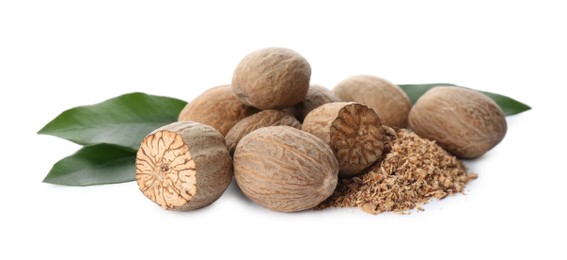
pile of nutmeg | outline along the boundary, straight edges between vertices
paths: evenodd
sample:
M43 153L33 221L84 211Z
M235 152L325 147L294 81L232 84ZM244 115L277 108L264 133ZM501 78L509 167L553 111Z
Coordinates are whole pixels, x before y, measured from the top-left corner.
M231 84L211 88L187 104L179 116L179 121L153 131L142 142L136 159L136 179L140 189L148 198L166 209L179 210L191 210L206 206L217 200L230 184L234 172L237 185L246 196L260 205L276 211L291 212L313 208L329 197L337 186L338 178L356 176L381 159L384 146L384 125L401 128L409 127L421 137L434 140L453 155L463 158L474 158L482 155L500 142L506 133L506 123L503 112L495 102L483 94L466 88L442 86L436 87L426 93L412 106L409 97L397 86L376 76L353 76L339 83L332 91L320 86L310 84L311 68L306 59L293 50L282 48L267 48L252 52L243 58L235 69Z

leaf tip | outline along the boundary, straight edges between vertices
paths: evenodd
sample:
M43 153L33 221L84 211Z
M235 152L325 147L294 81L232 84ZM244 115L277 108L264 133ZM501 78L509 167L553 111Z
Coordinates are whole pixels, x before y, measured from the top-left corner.
M53 181L49 174L47 175L46 175L42 181L42 183L55 184L57 183L53 182Z
M37 132L38 135L41 135L46 134L47 131L46 130L47 125L45 126L38 131Z

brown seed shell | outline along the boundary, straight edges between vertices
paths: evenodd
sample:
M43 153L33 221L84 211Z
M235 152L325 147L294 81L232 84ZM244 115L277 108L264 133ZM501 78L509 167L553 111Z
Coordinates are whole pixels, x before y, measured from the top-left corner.
M136 180L141 191L151 200L165 209L184 211L197 209L211 204L221 196L231 182L232 176L232 168L231 159L221 134L211 126L189 121L187 122L176 122L158 129L154 131L144 138L137 153L136 166Z
M378 114L383 124L388 126L399 127L407 127L408 115L411 108L411 102L409 98L401 88L381 78L368 75L358 75L346 79L338 84L333 90L337 97L344 101L352 101L360 103L370 107Z
M297 129L301 129L301 124L296 118L289 114L278 110L264 110L246 118L237 123L226 135L226 143L229 150L230 154L233 154L236 147L239 141L246 135L255 130L263 127L272 126L284 125L293 127Z
M222 85L210 89L204 92L186 105L179 115L178 121L193 121L209 125L218 130L221 134L226 135L229 130L238 122L242 119L258 111L256 109L246 105L239 100L234 94L230 85Z
M330 147L318 138L310 134L288 126L271 126L258 129L242 138L236 148L234 155L234 169L236 182L244 194L256 203L272 210L284 212L294 212L312 208L320 203L332 194L337 184L338 176L338 163Z
M422 137L434 140L441 146L454 155L463 158L474 158L479 157L498 144L504 137L507 131L507 126L503 110L491 99L480 92L465 88L446 86L440 86L431 89L420 97L410 112L409 123L414 132Z
M351 102L336 102L325 104L313 110L306 117L302 126L302 130L317 136L330 145L338 160L340 168L340 174L344 176L349 176L361 173L363 169L371 165L379 159L382 153L383 147L383 128L379 117L372 109L362 104Z
M240 100L246 104L261 109L277 109L291 107L303 100L308 90L311 73L311 67L304 57L292 50L284 48L276 48L274 47L257 50L245 56L237 66L234 72L232 82L233 91Z

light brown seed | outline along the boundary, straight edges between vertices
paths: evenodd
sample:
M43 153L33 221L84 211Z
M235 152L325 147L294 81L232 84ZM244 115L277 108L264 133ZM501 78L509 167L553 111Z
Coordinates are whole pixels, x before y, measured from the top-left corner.
M226 143L229 150L230 154L233 154L236 147L238 143L244 136L257 129L264 127L271 126L276 126L281 125L290 126L299 129L301 128L301 124L296 118L289 114L278 110L264 110L246 118L237 123L226 135Z
M433 88L424 94L416 103L410 112L409 121L411 128L422 137L434 140L441 146L454 155L463 158L474 158L479 157L498 144L504 137L507 131L506 119L502 110L493 100L480 92L469 89L449 86L445 87L440 86Z
M245 195L258 204L275 211L288 212L300 211L314 207L331 195L336 187L338 176L338 163L330 147L318 138L300 130L287 126L271 126L258 129L243 137L236 148L234 155L234 169L236 182Z
M257 112L258 110L243 103L235 96L230 85L222 85L210 89L204 92L186 105L179 115L178 121L193 121L209 125L218 130L221 134L226 135L231 128L239 121L244 118Z
M165 209L184 211L193 210L209 205L218 199L227 188L232 178L232 167L231 160L222 135L212 127L202 124L191 121L187 122L178 122L165 126L154 131L144 138L137 153L136 166L136 180L141 191L151 200Z
M359 174L362 170L371 165L379 159L382 153L383 147L383 130L380 119L372 109L359 103L347 102L334 102L325 104L313 110L306 117L302 126L302 130L317 136L330 145L338 160L341 175L348 176Z
M368 106L373 109L379 116L384 125L396 127L407 127L408 115L411 108L411 101L401 88L381 78L368 75L360 75L348 78L338 84L333 90L337 97L344 101L354 101Z
M304 57L292 50L284 48L276 48L274 47L257 50L245 56L237 66L234 72L232 80L233 91L240 100L246 104L261 109L278 109L292 107L303 100L308 90L311 73L311 67Z

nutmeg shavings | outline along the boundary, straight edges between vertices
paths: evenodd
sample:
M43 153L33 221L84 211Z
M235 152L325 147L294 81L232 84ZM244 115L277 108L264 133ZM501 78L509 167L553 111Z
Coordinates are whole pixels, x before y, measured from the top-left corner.
M427 203L432 197L442 199L449 195L463 192L465 185L470 181L477 178L478 174L468 173L464 165L455 157L451 155L434 142L421 138L414 133L404 129L395 129L384 126L385 136L384 159L370 167L364 175L341 180L332 196L315 208L322 209L333 207L358 207L367 212L373 214L389 211L404 213L412 209L424 210L419 206Z

